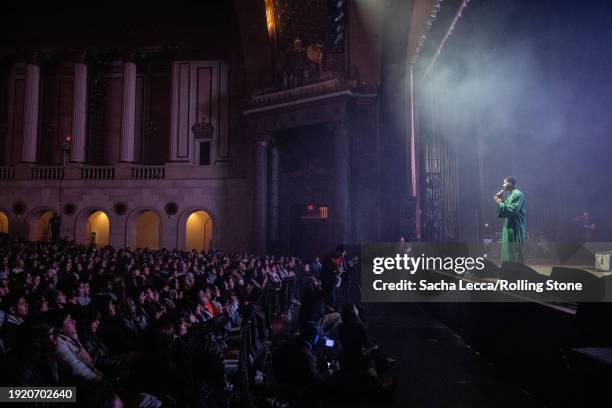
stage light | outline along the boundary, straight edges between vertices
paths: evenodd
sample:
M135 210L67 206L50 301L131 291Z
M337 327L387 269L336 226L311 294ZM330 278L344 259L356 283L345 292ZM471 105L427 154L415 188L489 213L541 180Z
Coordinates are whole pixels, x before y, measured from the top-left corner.
M275 23L274 8L272 0L265 0L265 4L266 20L268 31L270 38L273 38L275 34L276 29L275 28Z

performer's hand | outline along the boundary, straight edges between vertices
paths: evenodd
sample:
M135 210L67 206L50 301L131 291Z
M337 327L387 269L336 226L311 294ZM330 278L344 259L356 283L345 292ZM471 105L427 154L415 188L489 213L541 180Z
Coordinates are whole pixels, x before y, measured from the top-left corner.
M496 198L496 203L498 204L502 203L503 200L499 197Z

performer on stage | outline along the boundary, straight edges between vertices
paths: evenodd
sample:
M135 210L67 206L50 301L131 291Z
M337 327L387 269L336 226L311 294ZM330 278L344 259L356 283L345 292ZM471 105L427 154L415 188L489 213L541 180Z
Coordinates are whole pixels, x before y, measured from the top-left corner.
M502 235L502 250L501 261L521 262L524 261L523 256L522 245L525 240L525 224L526 218L524 194L516 188L516 179L512 177L506 177L503 182L503 189L493 197L498 205L497 210L497 218L505 218ZM505 190L510 192L504 202L502 195Z
M578 237L581 241L587 242L592 240L592 237L595 230L595 225L591 220L589 212L585 210L582 215L577 216L573 220L576 226L577 233Z

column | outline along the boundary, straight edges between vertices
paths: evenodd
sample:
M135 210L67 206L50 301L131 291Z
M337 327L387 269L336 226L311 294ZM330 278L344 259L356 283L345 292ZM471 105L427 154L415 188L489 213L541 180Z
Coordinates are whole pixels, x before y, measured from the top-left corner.
M350 243L351 218L350 199L350 140L347 129L344 122L337 122L334 128L334 158L335 168L334 191L334 210L332 214L335 244L345 244Z
M74 66L74 80L73 109L71 144L70 158L71 162L81 163L85 162L86 131L87 105L87 77L88 69L86 64L82 62L76 62Z
M278 146L273 145L270 150L270 171L269 202L269 241L274 242L279 240L279 199L280 187L279 183L280 179L280 159Z
M254 201L254 238L255 250L259 253L264 253L267 248L267 217L268 209L267 205L268 197L268 152L269 140L257 140L255 148L255 160Z
M25 85L25 97L24 116L23 135L22 158L22 162L29 163L35 163L37 158L38 115L39 107L39 98L40 70L39 66L29 62L26 66Z
M123 96L122 101L123 105L122 114L121 144L120 159L121 162L134 162L135 146L135 116L136 112L135 108L136 90L136 64L131 61L125 61L123 71Z

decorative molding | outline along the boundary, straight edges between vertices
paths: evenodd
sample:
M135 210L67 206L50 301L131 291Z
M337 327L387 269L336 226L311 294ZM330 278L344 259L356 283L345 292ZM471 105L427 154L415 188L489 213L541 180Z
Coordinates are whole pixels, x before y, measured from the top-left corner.
M118 201L120 202L116 202L113 207L113 210L115 214L120 216L125 214L127 211L128 207L127 203L126 203L122 201Z
M71 203L66 203L63 207L63 211L64 215L71 216L72 216L76 213L77 207L75 204L70 202Z
M27 210L27 206L24 201L20 200L19 200L15 202L14 203L12 207L13 213L17 216L23 216Z
M284 90L275 90L271 92L254 95L251 99L249 105L249 109L247 112L261 106L266 106L313 97L320 96L341 91L348 89L347 85L341 82L338 78L332 79Z
M177 203L173 202L170 202L165 205L164 210L165 212L169 217L177 214L179 208Z

